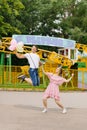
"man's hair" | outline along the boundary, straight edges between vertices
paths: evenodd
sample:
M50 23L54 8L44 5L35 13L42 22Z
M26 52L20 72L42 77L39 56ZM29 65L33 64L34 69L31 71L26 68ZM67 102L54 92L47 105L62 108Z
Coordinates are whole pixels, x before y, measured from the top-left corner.
M32 45L36 47L36 51L38 51L38 46L36 45Z

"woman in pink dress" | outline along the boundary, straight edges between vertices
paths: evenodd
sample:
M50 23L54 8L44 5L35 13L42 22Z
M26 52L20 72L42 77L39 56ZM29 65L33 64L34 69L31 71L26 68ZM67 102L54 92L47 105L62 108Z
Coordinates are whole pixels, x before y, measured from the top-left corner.
M46 90L45 91L43 96L43 100L44 110L42 111L43 113L47 112L47 99L50 98L54 98L57 105L61 108L62 108L62 113L66 113L67 112L66 108L62 105L60 101L59 90L59 86L63 84L65 81L67 83L68 82L72 79L73 75L72 73L72 76L68 79L66 81L66 79L60 76L62 68L61 66L57 68L55 74L49 72L45 72L42 66L42 69L43 73L48 77L50 81L48 85Z

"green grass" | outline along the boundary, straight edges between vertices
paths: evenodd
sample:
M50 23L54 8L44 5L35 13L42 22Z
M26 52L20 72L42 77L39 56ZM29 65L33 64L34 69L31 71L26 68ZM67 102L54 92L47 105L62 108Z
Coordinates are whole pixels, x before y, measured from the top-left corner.
M0 90L6 90L10 91L8 90L17 91L39 91L37 92L44 91L46 89L47 85L44 86L43 84L40 84L40 86L31 86L26 83L20 84L22 83L19 83L15 84L9 84L5 85L7 84L3 85L0 85ZM63 85L59 87L60 91L81 91L84 89L80 89L77 87L73 87L69 86L65 87L65 85Z

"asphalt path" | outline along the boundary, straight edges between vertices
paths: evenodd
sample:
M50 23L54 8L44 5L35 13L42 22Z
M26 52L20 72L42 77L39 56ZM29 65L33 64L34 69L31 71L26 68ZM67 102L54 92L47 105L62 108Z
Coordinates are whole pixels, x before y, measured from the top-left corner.
M60 92L61 101L65 106L67 109L67 114L62 114L62 112L60 108L56 105L53 99L49 99L48 102L48 112L46 113L42 113L43 107L42 100L43 92L25 92L7 91L0 91L0 130L83 130L81 129L86 130L87 128L87 92Z

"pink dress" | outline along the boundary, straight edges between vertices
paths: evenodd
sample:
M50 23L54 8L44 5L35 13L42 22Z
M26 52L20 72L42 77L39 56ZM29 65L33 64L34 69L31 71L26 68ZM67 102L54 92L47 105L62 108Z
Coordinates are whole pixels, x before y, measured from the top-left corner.
M66 79L62 77L55 75L52 73L46 73L46 74L48 77L50 81L49 86L48 84L47 88L44 93L43 98L44 99L48 97L49 98L54 98L58 100L60 100L59 91L59 86L63 84L65 81L66 83Z

